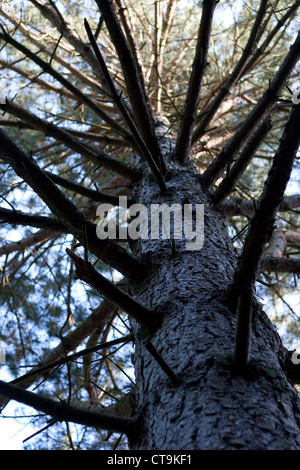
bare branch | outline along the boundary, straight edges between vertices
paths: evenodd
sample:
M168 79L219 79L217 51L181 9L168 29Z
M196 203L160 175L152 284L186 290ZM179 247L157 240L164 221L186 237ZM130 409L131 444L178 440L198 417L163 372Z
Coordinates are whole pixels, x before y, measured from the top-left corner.
M74 95L79 101L83 103L91 109L98 116L106 122L113 129L120 134L126 138L131 139L131 137L124 128L123 128L100 107L91 99L77 88L68 80L65 78L58 72L48 63L42 59L25 46L17 41L8 34L2 28L2 32L0 32L0 39L2 39L24 54L28 58L35 62L43 71L49 74Z
M70 181L64 178L49 172L45 172L53 182L65 188L75 192L84 196L88 198L93 201L98 202L106 203L118 206L119 202L119 197L111 195L84 187L81 185ZM131 204L132 200L128 200L128 204Z
M146 92L146 86L139 52L133 33L134 32L129 20L129 13L128 6L123 7L121 0L116 0L116 4L118 8L118 12L120 16L121 22L125 32L128 43L130 47L135 60L140 80L144 95L147 102L149 111L153 120L152 110L149 99Z
M43 216L25 213L18 210L14 210L2 208L0 208L0 217L1 223L7 223L16 225L30 226L62 233L68 233L69 231L66 227L58 218L54 218Z
M140 81L139 71L137 69L135 60L114 10L110 0L95 0L103 16L114 46L118 54L123 72L127 90L131 104L136 125L138 128L156 164L163 174L165 171L165 166L157 138L155 134L154 123L151 118L151 114L148 108L147 100L144 95L144 91Z
M79 278L87 283L92 287L99 292L111 302L115 305L119 307L138 322L149 327L155 327L160 319L158 313L150 310L139 303L120 289L106 278L102 274L95 270L93 266L88 262L79 257L73 252L67 248L67 252L74 261L76 266L76 273Z
M21 240L8 243L0 247L0 256L9 254L15 252L23 252L31 246L37 244L41 242L46 242L51 239L57 236L59 234L55 231L49 230L40 230L38 232L21 239ZM1 220L1 214L0 217Z
M0 128L1 148L1 156L10 164L17 174L28 183L66 227L83 245L84 239L83 227L86 227L89 243L89 249L97 256L125 275L134 278L145 275L144 269L136 257L125 250L112 240L100 240L96 234L95 225L86 218L76 207L58 188L41 168L36 164L34 160L27 155L14 144Z
M119 344L125 344L133 339L131 335L125 336L108 342L95 345L96 346L86 348L78 352L69 355L65 355L56 360L52 362L49 362L43 365L33 369L27 373L13 380L11 383L16 384L27 382L28 384L28 379L32 377L36 381L39 377L47 372L67 363L71 361L92 353L100 351Z
M151 354L162 369L170 379L172 384L177 387L181 382L179 378L173 371L170 367L164 360L160 354L158 352L150 341L147 341L145 345L145 346L149 352Z
M300 117L300 105L296 105L292 109L271 168L266 181L254 215L251 221L250 227L238 265L236 270L232 288L232 292L238 294L247 289L254 283L264 249L266 244L272 233L276 214L283 196L286 186L289 180L293 165L300 143L299 125Z
M159 186L162 191L166 191L165 183L161 173L157 165L144 141L141 136L121 96L118 92L116 88L112 78L107 68L104 60L101 53L100 49L98 47L87 20L85 20L85 26L87 33L95 54L102 70L108 87L111 93L112 97L130 130L135 140L136 144L142 155L148 163L154 175Z
M258 35L266 12L266 8L269 0L261 0L260 6L258 11L246 45L240 58L234 69L223 85L219 93L209 104L208 109L202 110L203 116L194 133L193 140L194 144L206 132L207 127L221 104L229 93L231 89L237 82L241 76L252 53L255 47Z
M211 28L213 15L217 0L204 0L202 3L202 14L198 34L196 50L184 106L183 114L179 130L173 158L182 164L186 161L189 155L197 112L200 96L202 82L207 63L208 50Z
M209 188L219 176L229 162L231 162L244 143L263 117L269 112L273 104L275 103L279 96L280 91L287 81L290 74L300 57L300 31L295 41L269 86L261 98L235 134L224 148L208 167L203 174L201 179L204 188Z
M300 274L300 259L288 258L278 258L263 256L260 266L260 271L269 271L278 272L291 273Z
M268 35L260 47L256 49L251 58L248 62L246 67L246 71L249 71L253 66L256 63L266 50L266 49L271 42L275 36L280 30L287 22L296 12L300 5L300 0L297 0L287 11L282 18L277 21L277 23L273 29Z
M272 127L272 124L269 116L268 115L257 128L256 130L250 138L248 142L230 171L223 179L223 180L215 191L212 196L215 203L218 204L224 200L230 193L234 188L236 184L246 169L251 159L256 152L265 137Z
M128 417L128 418L111 415L106 415L99 410L97 413L93 407L93 411L75 405L71 405L61 401L55 401L47 397L33 393L13 384L0 380L0 391L1 395L25 404L54 418L59 421L63 421L72 422L88 426L99 427L108 430L127 434L132 432L136 419Z
M87 158L95 162L99 165L126 176L131 179L136 180L141 177L141 172L132 168L125 164L103 153L96 150L87 144L83 143L67 131L60 128L49 122L43 120L32 113L7 100L5 103L0 103L0 109L20 119L24 122L28 124L33 128L42 132L56 139L61 142L69 148Z
M264 252L264 257L279 258L283 257L285 250L287 246L287 239L285 235L285 231L281 229L282 230L275 230L272 235L267 247Z
M13 380L13 382L24 388L28 388L41 377L41 373L51 370L48 367L49 364L54 363L67 355L71 351L75 350L95 329L111 320L114 308L111 304L104 300L86 319L81 322L79 326L62 338L62 342L52 350L47 352L41 360L38 366L34 368L26 374ZM0 407L2 408L7 404L8 400L0 399Z
M257 201L251 200L243 200L234 199L230 200L223 201L220 205L224 211L227 217L231 217L241 215L252 216L257 206ZM278 212L283 212L295 209L300 208L300 195L293 195L295 196L284 197L278 208Z
M84 43L78 35L76 31L65 21L63 16L60 12L55 2L51 2L47 3L42 0L30 0L46 19L48 19L57 30L58 30L62 37L66 38L67 40L73 47L81 56L91 67L93 71L97 76L101 83L101 84L105 86L105 82L103 78L101 70L96 60L92 50L90 46Z

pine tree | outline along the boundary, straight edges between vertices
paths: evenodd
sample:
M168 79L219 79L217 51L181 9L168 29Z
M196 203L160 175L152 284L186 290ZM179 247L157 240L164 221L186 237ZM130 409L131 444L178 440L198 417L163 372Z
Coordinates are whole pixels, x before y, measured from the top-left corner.
M1 99L0 153L2 173L0 215L3 229L2 264L1 338L6 347L7 367L14 379L0 382L2 411L11 398L35 409L40 430L37 448L122 448L159 450L240 449L299 449L300 406L296 386L300 381L298 354L289 350L275 326L284 326L288 334L295 333L297 315L287 298L296 288L300 265L297 251L300 244L297 217L300 197L288 188L297 187L300 109L296 83L300 50L297 16L299 1L251 1L244 5L205 0L198 4L177 0L84 0L80 2L31 0L18 7L18 2L3 2L0 8L1 82L6 90ZM286 309L279 318L264 311L261 296L281 298Z

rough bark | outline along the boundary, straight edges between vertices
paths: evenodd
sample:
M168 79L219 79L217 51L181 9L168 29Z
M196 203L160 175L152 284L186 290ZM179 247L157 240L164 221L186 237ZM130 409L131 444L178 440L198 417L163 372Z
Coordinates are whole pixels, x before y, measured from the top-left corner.
M139 200L144 204L165 202L169 204L181 201L205 204L205 239L203 249L194 252L186 250L184 241L175 241L172 251L168 241L140 240L138 254L152 263L152 273L143 285L134 284L133 289L138 300L149 308L159 310L163 315L163 322L159 328L149 333L134 323L135 347L134 363L136 375L136 399L139 419L137 428L129 443L133 449L188 450L199 449L300 449L300 409L297 393L287 378L284 369L284 354L280 338L258 302L254 301L250 365L246 375L241 375L235 370L232 360L236 322L236 316L226 303L226 290L232 282L237 256L228 236L223 213L211 203L209 196L202 192L198 176L192 170L173 168L165 179L169 193L162 197L150 181L145 179L140 188ZM176 384L149 351L149 342L179 380Z

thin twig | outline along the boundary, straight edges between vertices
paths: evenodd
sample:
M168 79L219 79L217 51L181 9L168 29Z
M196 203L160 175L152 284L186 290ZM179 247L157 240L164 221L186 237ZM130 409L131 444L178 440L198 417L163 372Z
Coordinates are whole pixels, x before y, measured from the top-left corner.
M27 373L11 381L12 384L17 384L32 377L33 378L38 377L48 371L61 366L68 362L73 361L81 357L83 357L92 353L100 351L119 344L125 344L132 340L132 335L129 334L120 338L104 343L89 347L75 353L67 355L66 354L62 357L54 361L48 363L42 366L37 367L33 369Z
M173 385L174 385L178 386L181 382L177 375L175 374L162 357L154 347L148 340L145 346L150 353L154 358L162 369L167 375L170 379Z

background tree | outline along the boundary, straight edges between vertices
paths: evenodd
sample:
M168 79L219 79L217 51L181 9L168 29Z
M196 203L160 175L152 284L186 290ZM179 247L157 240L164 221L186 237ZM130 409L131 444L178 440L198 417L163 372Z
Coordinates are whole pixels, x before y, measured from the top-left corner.
M1 55L2 115L0 135L1 179L2 263L1 337L6 346L6 371L12 375L11 381L0 380L2 412L10 398L38 410L33 420L41 432L27 443L30 448L125 448L148 449L299 449L300 406L295 384L300 381L296 357L286 349L298 336L297 281L300 269L298 208L300 204L297 162L300 111L296 92L300 43L297 18L299 1L221 2L206 0L200 3L172 0L134 2L130 0L1 2ZM101 203L112 204L118 212L120 194L149 208L153 204L204 204L204 246L196 251L187 250L185 239L139 239L100 240L96 233L96 207ZM272 321L261 308L262 299ZM273 324L279 327L284 345Z

